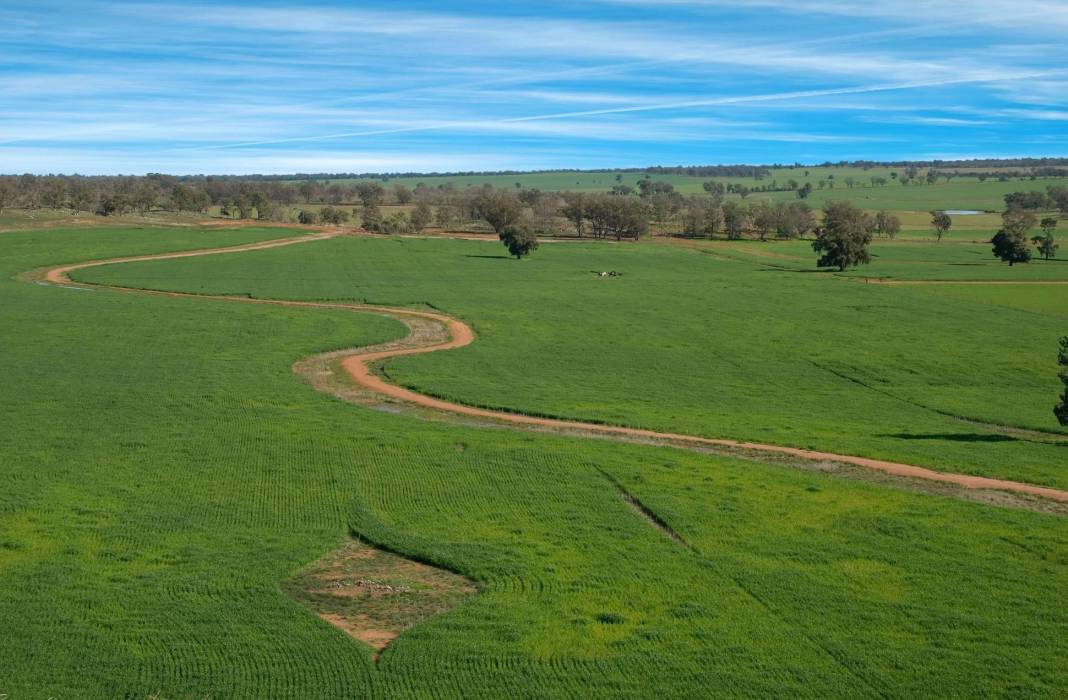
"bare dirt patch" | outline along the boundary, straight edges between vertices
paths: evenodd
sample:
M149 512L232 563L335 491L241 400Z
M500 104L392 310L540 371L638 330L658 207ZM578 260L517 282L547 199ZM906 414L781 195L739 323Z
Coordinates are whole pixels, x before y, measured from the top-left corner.
M282 587L289 595L306 605L321 618L376 651L376 660L383 650L406 629L453 608L478 591L477 584L463 576L382 550L355 539L350 539L340 547L299 572Z

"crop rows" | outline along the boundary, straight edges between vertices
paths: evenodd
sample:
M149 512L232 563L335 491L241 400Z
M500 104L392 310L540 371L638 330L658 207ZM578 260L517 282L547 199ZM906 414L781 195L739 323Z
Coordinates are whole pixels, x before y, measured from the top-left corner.
M78 697L574 697L753 695L914 695L921 692L1051 695L1067 684L1064 606L1051 605L1068 584L1068 540L1061 520L737 460L658 448L434 423L342 404L305 386L290 370L293 360L324 349L381 342L397 331L394 323L368 315L45 288L9 280L17 272L48 263L198 243L190 233L153 231L150 243L128 233L91 229L74 238L62 233L3 234L17 254L1 263L0 339L9 391L1 392L0 480L13 487L0 498L0 693ZM229 278L208 259L133 269L131 276L176 284L188 270L198 284L285 298L297 284L306 295L431 301L472 318L481 339L461 359L499 380L501 358L514 357L506 317L476 305L478 285L502 299L500 282L484 270L476 283L448 250L387 241L355 249L320 242L325 254L364 261L337 275L327 260L295 249L280 257L240 254L244 274ZM482 593L400 636L374 666L371 653L282 593L280 583L345 540L350 531L397 552L465 575L481 583ZM606 411L621 385L605 381L600 402L548 372L548 360L512 374L515 400L573 392L568 410ZM516 281L521 291L557 285L556 306L583 312L599 292L577 291L590 259L557 261L544 278ZM650 251L646 290L676 285L689 272L676 254ZM447 261L423 282L415 274L376 288L370 269L439 258ZM680 548L632 511L607 473L697 548ZM620 404L619 415L661 422L653 395ZM513 313L513 322L528 344L555 319ZM551 364L587 363L562 343ZM740 359L726 348L702 359L738 367ZM428 363L428 384L445 381L451 368ZM637 258L625 258L627 277L642 280ZM673 413L694 410L681 390ZM783 357L785 344L761 357ZM123 269L99 271L119 281ZM616 327L601 313L601 331ZM684 342L669 334L660 347Z

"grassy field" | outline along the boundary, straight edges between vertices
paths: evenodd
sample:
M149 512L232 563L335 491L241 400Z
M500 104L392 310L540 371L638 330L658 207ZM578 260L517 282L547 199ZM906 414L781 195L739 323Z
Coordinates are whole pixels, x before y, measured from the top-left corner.
M1015 178L1005 182L989 179L982 182L976 177L964 176L948 181L941 179L935 185L919 184L902 185L890 177L891 171L904 175L903 169L877 168L866 170L859 168L775 168L763 179L728 177L695 177L678 174L650 173L650 179L668 182L683 194L704 194L703 184L708 181L741 184L751 188L766 186L774 182L784 186L791 179L802 185L810 182L814 189L808 200L814 206L818 207L828 200L849 201L863 208L926 212L932 209L969 209L985 211L1001 211L1004 207L1004 195L1016 191L1045 191L1048 185L1066 185L1068 179L1031 178ZM619 183L635 187L638 181L646 177L646 173L578 172L543 172L506 175L429 176L398 177L375 181L387 185L399 184L412 187L419 183L434 187L448 183L458 188L476 187L486 184L507 188L536 188L545 191L607 191ZM747 199L754 201L762 199L791 201L797 198L794 191L753 192ZM882 177L889 182L884 186L872 187L871 177ZM819 180L835 181L834 188L818 189ZM331 183L352 184L360 180L330 180ZM850 176L856 180L852 189L844 183Z
M998 437L949 416L1062 433L1053 416L1056 340L1064 330L1060 317L1022 318L1013 311L931 295L924 289L865 285L823 274L803 274L766 266L762 257L727 259L673 246L573 244L545 245L533 259L512 263L497 244L465 241L341 239L298 250L263 251L237 257L153 262L84 271L84 279L157 288L301 299L353 299L379 304L432 306L459 315L472 325L481 339L464 350L401 359L390 365L389 376L422 391L472 404L547 415L823 449L916 463L960 471L1065 486L1064 447ZM765 255L800 251L805 244L761 245L710 247L730 254L745 247ZM909 259L934 245L885 244L877 252ZM945 244L936 251L966 255L967 244ZM594 270L619 270L622 278L602 281ZM773 264L795 264L793 258L773 257ZM916 275L935 275L915 262ZM1040 276L1036 266L1018 270Z
M1068 259L1045 260L1036 257L1029 263L1010 266L994 257L990 243L945 238L942 242L913 240L877 241L871 249L872 264L858 266L839 274L853 278L884 278L894 280L969 280L1011 282L1068 281ZM696 242L704 250L766 267L803 273L814 273L815 257L809 240L763 242L745 240L736 241Z
M1068 583L1068 535L1063 518L976 504L749 461L656 448L438 423L346 405L310 389L289 370L293 360L317 351L378 342L402 333L399 324L374 316L36 286L11 279L24 270L81 259L220 245L290 234L282 230L98 229L2 233L0 341L6 391L0 393L0 620L0 693L16 697L469 697L768 696L1055 695L1068 684L1068 610L1058 604ZM1050 430L1053 343L1064 319L898 288L764 269L759 264L668 246L546 245L529 261L506 260L497 245L446 241L345 239L239 255L98 268L79 276L133 285L290 298L343 299L435 306L469 319L481 337L467 349L396 363L389 372L407 383L474 403L888 455L1065 486L1063 447L1005 438L917 405ZM348 532L469 577L483 590L464 604L403 634L374 665L372 652L318 619L280 590L285 580L344 541ZM680 534L688 548L664 537L621 499L620 485ZM600 281L595 269L618 269L624 277Z

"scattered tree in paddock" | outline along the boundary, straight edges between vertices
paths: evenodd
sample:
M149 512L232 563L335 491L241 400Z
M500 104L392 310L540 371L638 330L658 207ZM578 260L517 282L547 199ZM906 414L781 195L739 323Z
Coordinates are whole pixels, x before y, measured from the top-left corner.
M1057 226L1057 220L1053 217L1046 217L1041 220L1040 225L1044 235L1032 237L1032 241L1045 260L1049 260L1056 257L1056 252L1059 247L1054 238L1054 232Z
M714 198L692 196L687 198L680 214L682 235L690 238L715 234L722 224L722 214L718 200Z
M877 234L886 236L891 240L895 239L901 228L901 223L898 217L884 210L875 213L874 222L874 229Z
M762 202L753 205L749 211L750 218L752 226L761 241L766 240L767 233L776 227L779 219L777 211L771 205Z
M460 207L450 202L446 201L437 206L434 216L434 220L437 226L443 229L447 229L457 224L461 219L462 215Z
M361 219L360 224L362 228L368 231L381 232L383 225L383 218L377 202L372 200L363 204L360 214Z
M1028 247L1027 232L1036 225L1036 217L1029 212L1021 209L1011 209L1003 213L1003 226L992 239L994 255L1011 266L1017 263L1026 263L1030 261L1032 256Z
M384 188L376 182L360 182L355 187L355 191L361 203L365 208L372 206L377 207L381 204L385 194Z
M523 206L519 199L514 193L488 187L481 190L475 197L472 203L472 210L476 218L485 220L499 237L503 240L504 231L518 222L523 212Z
M614 197L610 195L591 196L587 201L586 214L592 234L599 239L611 237L620 240L625 238L636 240L648 231L648 223L647 212L640 202L630 198Z
M525 205L532 208L537 206L543 195L540 189L534 188L524 189L518 191L517 195L520 201Z
M316 225L319 221L319 216L317 212L310 210L301 210L298 214L298 222L303 225Z
M3 177L0 180L0 214L7 208L14 204L18 195L18 188L13 178Z
M773 210L773 218L776 235L781 238L801 238L814 228L815 220L811 209L807 203L799 201L789 203L781 202L776 204Z
M728 239L735 240L740 239L742 235L750 223L750 211L736 202L728 200L722 204L723 227Z
M806 182L803 186L797 189L797 195L799 199L807 199L813 190L812 182Z
M433 213L428 203L422 198L413 210L410 217L410 221L413 231L417 232L422 232L433 220Z
M1011 209L1016 208L1034 210L1039 210L1046 209L1050 203L1048 195L1039 191L1024 192L1020 191L1004 195L1004 200L1007 208Z
M585 232L585 225L587 214L587 198L585 194L580 192L563 192L562 196L564 204L559 213L566 218L573 226L577 236L582 237Z
M851 204L844 202L829 202L823 206L823 225L817 232L817 237L812 246L814 251L820 255L817 267L836 267L841 271L854 266L869 263L871 258L868 247L872 239L872 220L866 213Z
M724 184L713 181L708 181L703 183L702 187L708 194L721 197L726 194L726 187Z
M538 243L536 235L530 227L524 224L511 224L504 229L500 235L501 240L508 250L517 260L528 255L538 248Z
M1054 413L1059 422L1062 426L1068 426L1068 336L1060 338L1060 350L1058 356L1058 364L1061 368L1058 376L1064 387L1059 403L1054 408Z
M388 234L398 234L411 232L411 224L408 216L401 212L396 212L381 220L375 230L378 232Z
M411 203L413 199L413 193L410 189L400 184L398 184L393 187L394 198L398 205L406 205Z
M332 206L326 206L320 210L319 215L321 221L325 224L341 225L349 221L350 215L348 211L340 208L336 208Z
M945 233L951 228L952 220L950 216L944 211L931 211L931 224L935 230L937 240L941 241Z
M298 187L298 191L305 204L306 203L310 203L316 199L319 189L320 189L317 183L310 181L304 181Z
M1060 210L1063 214L1068 215L1068 187L1061 185L1052 185L1047 188L1048 195L1051 205Z

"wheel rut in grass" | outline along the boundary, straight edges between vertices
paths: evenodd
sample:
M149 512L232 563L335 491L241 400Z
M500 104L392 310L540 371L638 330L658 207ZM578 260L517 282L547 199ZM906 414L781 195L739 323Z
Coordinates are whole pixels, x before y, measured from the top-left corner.
M460 320L443 313L364 304L293 301L150 290L108 285L73 283L68 274L81 269L103 265L253 251L323 240L344 234L339 231L325 231L296 237L218 248L87 261L59 266L27 276L34 281L77 288L100 288L162 296L196 298L291 307L339 309L380 314L397 320L409 327L408 337L376 346L337 351L306 358L294 364L294 370L317 388L346 400L382 407L402 405L416 408L428 415L455 417L478 423L636 442L644 442L705 451L720 448L757 458L766 456L776 460L786 458L815 463L841 464L912 480L934 482L967 490L1004 493L1068 503L1068 491L1010 480L939 471L902 463L791 447L544 417L476 407L429 396L389 382L375 368L395 357L461 348L475 341L473 329ZM345 382L337 378L337 370L343 371Z
M676 530L654 511L643 503L615 478L607 472L599 468L597 470L606 480L610 482L630 509L669 539L691 552L696 553L696 549L679 534Z

